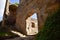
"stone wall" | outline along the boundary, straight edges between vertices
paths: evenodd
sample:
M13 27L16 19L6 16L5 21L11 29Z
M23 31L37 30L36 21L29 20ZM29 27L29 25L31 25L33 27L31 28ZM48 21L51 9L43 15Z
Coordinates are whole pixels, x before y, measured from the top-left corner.
M16 28L21 32L24 34L28 34L26 32L26 19L34 13L37 13L38 17L37 15L38 19L38 23L39 29L40 31L43 27L45 21L48 15L52 12L56 11L57 10L59 6L59 2L60 2L59 0L23 0L25 1L21 0L21 4L20 2L19 5L17 13L16 25L17 27Z
M6 0L5 8L3 18L2 25L4 28L5 24L5 21L9 12L9 0Z
M5 11L6 10L4 14L3 21L2 22L2 26L9 25L14 25L16 21L16 17L17 13L16 15L17 7L17 6L13 4L9 4L9 1L7 1L6 7Z

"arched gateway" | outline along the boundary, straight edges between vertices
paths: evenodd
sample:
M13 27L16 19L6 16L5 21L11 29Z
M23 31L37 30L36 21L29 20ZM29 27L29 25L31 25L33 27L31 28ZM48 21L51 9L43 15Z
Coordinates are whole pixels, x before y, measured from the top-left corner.
M22 33L26 35L35 35L35 32L37 34L39 32L39 30L41 30L43 28L44 23L48 15L53 12L55 12L58 8L59 7L59 0L20 0L19 5L18 5L17 14L16 14L16 29ZM31 24L30 26L32 27L32 29L29 28L29 27L27 27L29 24L27 23L28 22L27 19L31 20L29 17L33 15L35 13L37 14L37 22L39 23L37 24L37 31L34 32L34 31L32 31L32 30L35 30L33 29L35 27L36 24L35 23L30 21ZM8 1L6 2L6 8L5 9L4 15L9 11L7 10L9 7L8 5L9 5L9 2ZM5 15L3 18L5 20ZM3 21L2 25L4 24L4 21ZM28 24L26 25L26 24ZM28 28L26 29L26 28ZM28 29L30 29L28 30ZM29 31L29 30L31 30ZM33 25L32 25L33 24ZM31 33L32 32L32 33Z
M38 33L40 29L41 30L43 27L45 21L48 15L52 12L56 11L59 5L58 1L59 3L59 0L20 0L19 6L17 12L16 27L21 33L22 33L27 35L28 33L28 31L26 31L26 19L28 19L28 17L29 17L35 13L37 13L38 25ZM33 25L35 24L33 23L32 23ZM28 27L28 29L29 29L29 28Z

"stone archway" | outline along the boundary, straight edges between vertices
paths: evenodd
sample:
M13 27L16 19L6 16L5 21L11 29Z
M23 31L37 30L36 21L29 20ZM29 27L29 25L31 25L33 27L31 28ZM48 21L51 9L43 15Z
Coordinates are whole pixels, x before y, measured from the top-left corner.
M26 21L26 29L27 35L34 35L38 33L38 24L37 13L34 13L34 14L27 18ZM34 16L35 18L33 18ZM37 17L35 17L35 16L36 16Z
M41 18L40 15L41 17L40 12L38 9L34 9L32 10L25 15L24 18L25 16L25 30L27 30L29 29L26 29L26 26L28 28L26 24L26 20L28 22L28 26L30 23L30 28L32 24L31 20L31 16L35 13L37 14L37 21L38 22L37 27L35 32L38 32L34 34L34 33L29 34L29 33L30 32L26 31L27 35L33 35L37 34L40 29L40 27L42 24L42 19L39 18ZM31 28L30 31L33 32L35 31L31 31L35 29ZM37 22L34 23L33 21L33 23L36 25L33 25L35 26L37 25L35 24L36 23Z
M43 26L46 19L49 14L49 12L53 12L54 11L58 8L59 4L60 3L56 2L58 0L51 0L53 1L49 0L43 0L45 1L41 0L38 0L40 1L36 0L28 1L24 0L23 2L22 0L20 4L19 2L18 12L17 10L18 15L17 13L16 25L17 27L16 28L21 32L24 34L28 34L26 32L26 19L30 16L34 14L32 13L37 13L38 22L38 26L39 28L38 31L40 29L40 31ZM54 5L56 6L51 6Z
M17 27L16 28L22 33L26 35L27 35L26 26L26 19L35 13L37 13L38 25L38 31L39 31L43 24L43 22L41 18L40 10L37 8L36 9L32 9L27 11L26 14L22 12L20 12L17 14L16 25ZM22 13L22 14L21 15L21 13Z

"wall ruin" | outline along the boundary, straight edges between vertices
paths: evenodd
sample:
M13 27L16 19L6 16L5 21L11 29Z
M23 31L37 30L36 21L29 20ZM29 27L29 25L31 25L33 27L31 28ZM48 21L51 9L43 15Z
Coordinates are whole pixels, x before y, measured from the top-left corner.
M21 0L19 4L18 10L17 13L16 26L18 27L15 27L19 30L20 30L21 33L26 34L27 34L26 31L26 21L25 20L30 16L34 14L32 13L37 13L38 21L39 30L41 30L43 27L44 23L46 19L49 14L49 12L53 12L58 9L59 5L58 1L59 3L59 0Z

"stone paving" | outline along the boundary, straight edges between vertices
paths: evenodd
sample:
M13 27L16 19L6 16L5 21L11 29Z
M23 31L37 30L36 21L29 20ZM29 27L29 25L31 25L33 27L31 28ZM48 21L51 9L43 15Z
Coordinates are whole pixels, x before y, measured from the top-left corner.
M25 37L17 37L9 39L4 39L7 40L35 40L34 37L35 36L29 36Z

